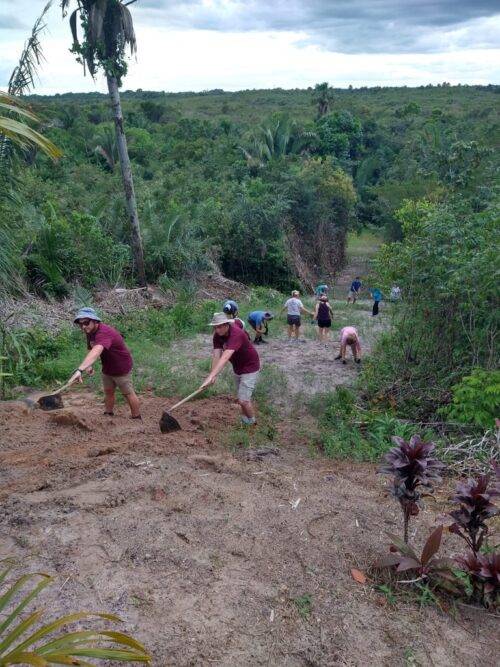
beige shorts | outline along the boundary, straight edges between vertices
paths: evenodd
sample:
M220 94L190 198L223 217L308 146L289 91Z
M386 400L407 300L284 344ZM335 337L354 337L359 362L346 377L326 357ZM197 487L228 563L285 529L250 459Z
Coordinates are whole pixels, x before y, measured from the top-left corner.
M250 401L254 390L256 385L257 379L259 375L259 371L240 375L235 375L235 379L237 392L237 396L238 400L243 401Z
M130 394L134 391L132 381L132 375L131 373L121 376L112 376L102 373L103 388L106 390L114 389L118 387L123 395L125 396Z

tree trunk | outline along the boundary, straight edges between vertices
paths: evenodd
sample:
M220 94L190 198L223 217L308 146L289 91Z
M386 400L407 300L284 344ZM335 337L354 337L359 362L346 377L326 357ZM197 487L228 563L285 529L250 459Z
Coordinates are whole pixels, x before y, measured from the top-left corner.
M131 232L131 241L135 272L139 286L146 286L146 280L143 249L134 188L131 167L123 125L123 118L120 99L117 79L113 76L107 75L108 88L111 102L116 134L116 138L127 209L130 222Z

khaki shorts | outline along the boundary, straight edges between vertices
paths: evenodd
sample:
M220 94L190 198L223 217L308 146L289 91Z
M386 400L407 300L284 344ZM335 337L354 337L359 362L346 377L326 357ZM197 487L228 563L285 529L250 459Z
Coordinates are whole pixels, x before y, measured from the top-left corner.
M237 396L238 400L243 401L250 401L254 390L256 385L257 379L259 375L259 371L240 375L235 375L235 380L237 392Z
M103 388L106 390L114 389L118 387L123 395L126 396L130 394L134 391L132 383L132 374L130 373L120 376L112 376L102 373Z

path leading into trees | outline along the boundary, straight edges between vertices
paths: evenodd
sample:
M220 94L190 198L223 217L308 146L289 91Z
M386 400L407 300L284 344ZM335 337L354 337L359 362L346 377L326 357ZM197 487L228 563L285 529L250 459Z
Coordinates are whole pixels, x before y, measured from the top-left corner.
M235 446L241 435L235 403L229 393L188 403L177 413L183 431L161 435L157 421L167 402L149 392L141 396L144 423L131 422L123 406L112 419L104 416L98 397L83 389L69 393L63 410L51 413L28 409L24 404L0 403L0 556L16 556L23 570L48 572L56 576L56 584L44 593L44 606L56 615L83 609L113 612L124 620L123 629L134 634L151 651L154 666L190 667L198 665L316 667L372 665L392 667L411 665L450 667L497 664L496 623L494 617L467 607L455 610L453 617L434 606L419 606L417 601L400 599L393 605L376 587L357 583L351 576L352 567L368 572L371 563L388 548L386 532L400 530L400 514L373 466L310 456L307 422L301 423L302 408L307 396L342 379L351 383L358 368L327 366L336 346L322 349L312 338L295 347L283 342L283 329L274 321L269 346L260 348L267 368L265 381L279 400L295 401L292 413L281 412L278 439L269 430L267 446L277 450L259 456L260 443L248 442L249 448ZM380 325L369 317L369 303L347 310L339 301L335 308L339 319L356 317L367 347ZM417 517L422 535L427 532L443 512L447 489ZM173 352L181 368L185 352L206 359L206 337L184 349L181 345ZM307 374L312 357L322 360L320 381ZM458 546L449 535L446 553Z

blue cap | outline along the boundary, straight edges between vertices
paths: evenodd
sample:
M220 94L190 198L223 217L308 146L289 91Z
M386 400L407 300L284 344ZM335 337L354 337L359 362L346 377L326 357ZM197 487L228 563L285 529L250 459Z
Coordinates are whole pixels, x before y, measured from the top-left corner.
M87 318L99 322L102 320L98 316L94 309L87 307L79 309L74 320L75 325L81 319Z

